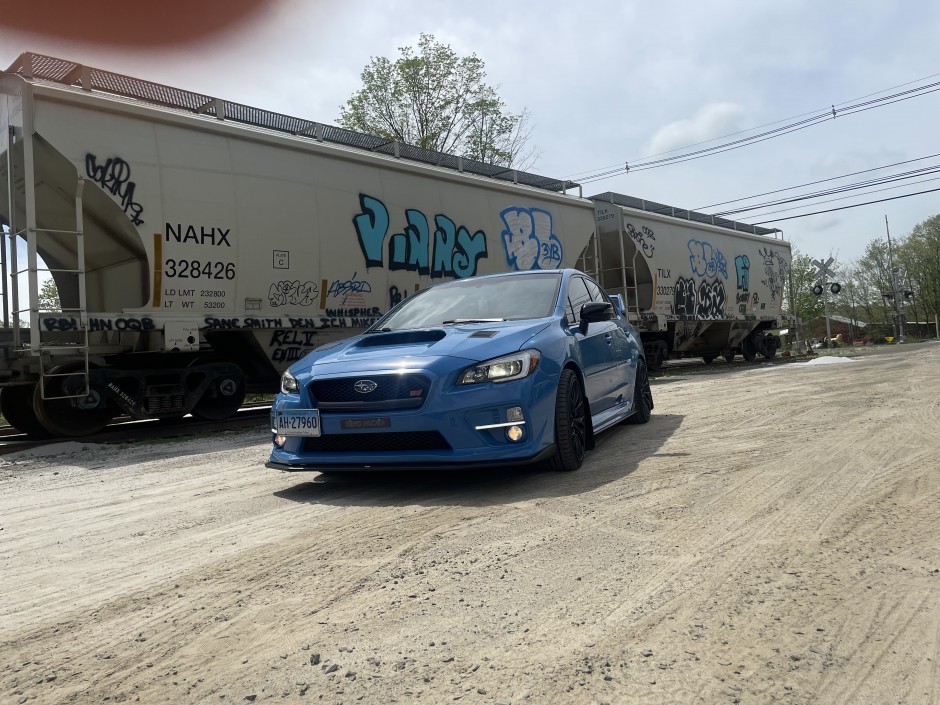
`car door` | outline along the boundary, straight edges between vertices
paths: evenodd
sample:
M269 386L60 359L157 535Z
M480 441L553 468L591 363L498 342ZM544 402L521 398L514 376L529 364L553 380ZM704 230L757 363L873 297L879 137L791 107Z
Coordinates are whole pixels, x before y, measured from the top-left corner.
M609 331L610 337L610 350L612 357L610 366L606 369L608 392L612 399L612 404L616 404L633 398L633 381L635 377L637 343L625 321L616 318L610 322ZM590 278L585 277L585 282L593 301L604 302L614 305L609 296Z
M583 305L592 301L585 279L577 275L569 278L567 296L567 316L569 328L575 339L585 378L586 393L593 415L610 408L615 402L612 383L612 368L615 364L613 354L613 321L607 321L590 323L584 333L580 326L580 310Z

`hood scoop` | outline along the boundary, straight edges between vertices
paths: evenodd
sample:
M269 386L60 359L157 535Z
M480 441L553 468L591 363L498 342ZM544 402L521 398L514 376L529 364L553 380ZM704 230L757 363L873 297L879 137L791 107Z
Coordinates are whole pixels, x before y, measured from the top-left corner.
M419 344L432 344L441 340L446 336L445 331L438 329L436 330L417 330L370 334L359 341L355 347L362 348Z
M468 336L470 338L491 338L497 335L499 331L477 331Z

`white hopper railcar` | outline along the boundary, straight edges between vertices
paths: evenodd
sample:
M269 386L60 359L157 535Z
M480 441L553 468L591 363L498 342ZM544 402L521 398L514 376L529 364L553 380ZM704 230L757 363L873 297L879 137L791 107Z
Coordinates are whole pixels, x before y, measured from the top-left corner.
M708 338L707 354L743 349L755 330L766 328L779 311L779 288L750 286L760 297L743 309L734 301L733 271L718 267L699 277L695 259L681 256L703 228L732 268L739 249L720 237L741 238L723 223L713 226L646 213L656 232L656 252L649 257L626 224L636 205L607 194L605 204L566 193L579 185L441 154L37 54L23 54L0 78L0 211L4 325L0 339L0 410L11 424L27 433L82 436L100 429L115 416L225 418L236 411L248 392L275 393L282 370L314 347L363 329L405 296L441 280L509 270L582 265L625 300L628 314L641 329L654 359L703 351L695 341ZM682 286L692 277L696 297L704 280L723 283L727 297L700 322L698 302L680 309L678 298L657 292ZM789 256L785 242L757 235L745 237L755 266L761 243ZM44 281L54 280L59 301L42 296ZM639 257L630 255L630 243L639 244ZM606 218L612 208L622 217Z

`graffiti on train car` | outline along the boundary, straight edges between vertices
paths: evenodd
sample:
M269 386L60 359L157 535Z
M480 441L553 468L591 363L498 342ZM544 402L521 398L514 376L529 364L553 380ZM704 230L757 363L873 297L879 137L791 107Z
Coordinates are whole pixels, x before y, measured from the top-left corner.
M510 207L503 210L500 215L505 227L501 234L506 254L506 264L516 270L547 269L555 269L560 266L563 255L563 247L553 228L551 213L543 209L535 208Z
M157 329L157 325L151 317L88 317L87 330L91 332L106 331L121 331L144 332ZM44 317L40 320L45 331L78 331L84 329L80 319L73 317Z
M130 218L134 225L140 225L144 223L141 217L143 210L143 206L134 200L136 187L136 183L130 180L131 174L130 164L118 157L109 158L103 163L99 164L97 155L86 153L85 166L87 176L112 195L118 197L124 212Z
M390 270L405 270L436 278L446 277L463 278L476 275L479 260L488 256L485 232L479 230L472 233L463 225L458 225L449 217L440 213L433 217L435 228L432 233L427 216L421 210L405 209L406 226L399 232L389 234L391 226L389 211L382 201L366 194L359 193L361 212L352 218L367 268L386 267ZM385 259L386 249L388 256L387 264Z

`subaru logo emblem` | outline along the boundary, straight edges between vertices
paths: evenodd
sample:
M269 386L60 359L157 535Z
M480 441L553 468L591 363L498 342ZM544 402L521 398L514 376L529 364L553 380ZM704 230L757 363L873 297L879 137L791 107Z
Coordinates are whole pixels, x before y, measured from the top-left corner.
M366 394L370 393L376 389L378 384L371 380L366 379L356 381L353 386L355 391L362 394Z

